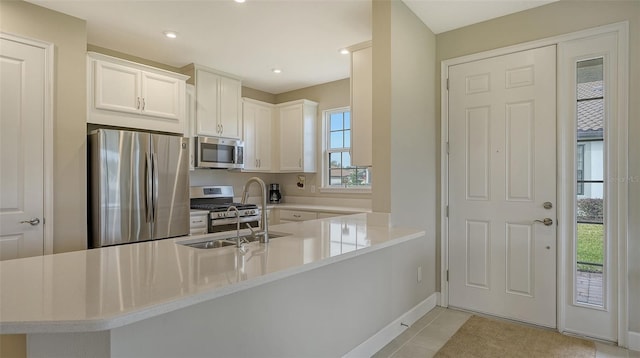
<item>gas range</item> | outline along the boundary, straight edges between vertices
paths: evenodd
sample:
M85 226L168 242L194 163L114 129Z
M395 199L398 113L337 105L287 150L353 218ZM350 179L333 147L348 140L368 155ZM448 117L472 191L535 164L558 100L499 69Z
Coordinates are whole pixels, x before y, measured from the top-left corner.
M243 227L247 225L254 227L258 227L261 212L257 205L251 204L233 203L234 195L232 186L201 186L197 187L191 187L191 209L196 210L205 210L209 211L208 228L208 232L217 232L235 230L237 221L236 215L240 216L239 220ZM238 210L238 215L233 209L229 210L232 206Z

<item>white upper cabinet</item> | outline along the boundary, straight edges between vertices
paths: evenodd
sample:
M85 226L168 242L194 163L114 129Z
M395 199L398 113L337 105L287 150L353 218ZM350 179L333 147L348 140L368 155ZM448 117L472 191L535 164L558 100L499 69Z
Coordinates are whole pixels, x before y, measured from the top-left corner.
M219 80L220 82L220 114L219 121L221 125L221 135L224 137L236 138L240 139L242 136L241 115L242 111L241 86L241 81L236 79L221 76Z
M195 135L234 138L238 139L242 137L241 102L241 81L233 76L224 74L200 65L191 64L183 68L184 73L191 76L190 84L193 80L196 90L196 116Z
M353 165L360 166L372 166L372 52L371 41L354 46L351 50L351 102L352 136L351 159Z
M244 171L253 172L268 172L273 170L272 161L272 145L273 139L272 132L274 105L246 98L243 98L243 119L245 164Z
M278 105L279 115L279 129L280 159L279 172L316 172L316 140L317 112L318 104L307 99L283 103Z
M88 87L88 109L87 122L92 123L115 126L154 130L166 132L183 133L185 117L185 83L187 76L92 52L87 55Z

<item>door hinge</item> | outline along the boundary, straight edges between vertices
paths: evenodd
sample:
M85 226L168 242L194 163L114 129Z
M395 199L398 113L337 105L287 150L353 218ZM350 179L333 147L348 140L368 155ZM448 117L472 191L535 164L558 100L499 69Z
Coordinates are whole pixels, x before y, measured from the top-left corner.
M447 78L446 81L446 90L449 90L449 78Z
M448 219L449 215L449 206L447 205L445 209L445 215Z
M449 270L446 270L446 282L449 282Z
M446 151L447 155L450 153L450 149L449 142L446 142Z

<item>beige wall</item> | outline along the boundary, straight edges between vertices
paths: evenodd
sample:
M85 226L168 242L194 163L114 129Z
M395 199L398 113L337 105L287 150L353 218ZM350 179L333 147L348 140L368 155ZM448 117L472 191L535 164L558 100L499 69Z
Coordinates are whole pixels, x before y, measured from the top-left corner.
M372 134L373 138L372 155L373 166L372 179L373 190L372 197L372 211L391 213L391 138L389 134L391 130L391 2L387 0L372 0L372 61L373 73L372 84L373 88L372 93L373 101Z
M55 47L54 88L54 226L54 253L85 249L86 243L86 130L86 79L85 60L87 33L85 21L59 13L21 1L10 1L2 0L0 4L0 27L2 31L53 43Z
M373 0L373 122L374 150L373 154L374 176L374 193L372 199L372 210L391 213L392 225L425 229L427 244L420 255L425 281L425 288L431 293L436 291L436 278L439 271L435 264L437 255L435 247L435 183L437 172L435 165L435 128L437 120L434 108L435 100L434 82L436 78L435 61L436 37L401 0Z
M350 80L347 78L322 84L304 88L279 94L276 95L276 103L282 103L302 99L307 99L319 103L318 110L320 114L323 110L349 106L350 106Z
M640 209L640 161L637 156L640 151L640 141L636 140L640 132L640 88L640 1L560 1L558 2L471 26L437 35L437 68L442 60L539 39L545 38L621 21L629 21L630 76L629 133L630 133L629 152L629 251L629 327L631 331L640 332L640 289L640 261L638 257L640 250ZM440 100L438 97L438 117ZM439 89L439 77L436 84ZM438 121L438 133L440 128Z
M245 97L253 99L264 102L273 104L277 103L276 100L276 95L266 92L247 87L243 86L242 89L242 97Z
M85 59L86 47L86 25L85 21L52 11L21 1L11 1L1 0L0 5L0 31L49 42L54 44L54 174L54 219L54 253L86 249L87 245L86 186L86 89ZM0 339L0 357L26 357L25 335L3 335Z
M428 253L431 266L428 272L436 272L435 259L435 200L436 188L435 184L437 175L435 141L437 135L435 131L437 119L434 106L436 96L434 83L436 79L435 61L436 37L402 1L392 1L391 46L391 186L391 205L392 223L398 226L419 228L425 230L427 239L433 245Z

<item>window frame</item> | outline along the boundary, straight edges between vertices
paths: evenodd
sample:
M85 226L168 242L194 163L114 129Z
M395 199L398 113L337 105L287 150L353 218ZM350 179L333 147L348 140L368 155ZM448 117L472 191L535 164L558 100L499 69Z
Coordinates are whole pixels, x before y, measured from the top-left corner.
M371 185L361 186L344 186L330 185L329 170L330 172L329 163L330 153L351 152L351 146L353 138L353 127L351 124L350 133L350 147L334 148L330 148L329 142L331 129L330 124L330 119L331 115L336 113L351 112L351 108L349 106L341 107L322 110L322 132L321 163L321 185L318 191L327 193L336 192L343 193L366 194L371 194ZM357 167L361 169L366 167Z

